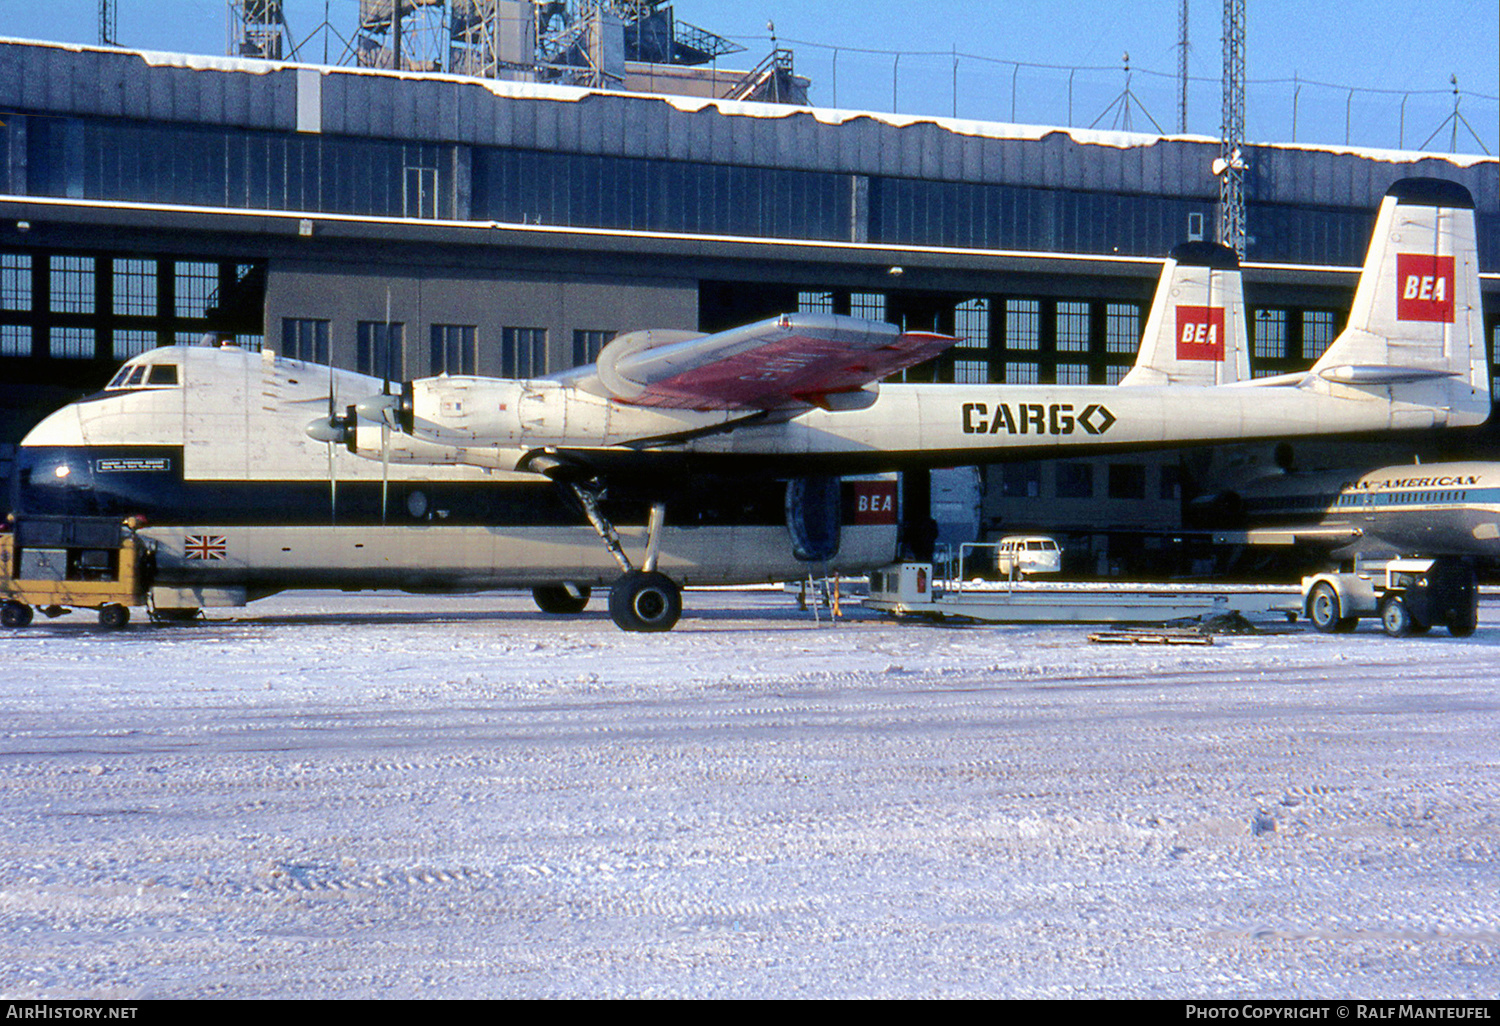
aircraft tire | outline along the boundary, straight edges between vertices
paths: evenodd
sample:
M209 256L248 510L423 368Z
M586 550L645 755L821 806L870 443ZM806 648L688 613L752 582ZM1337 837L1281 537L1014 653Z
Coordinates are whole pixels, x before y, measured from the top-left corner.
M1309 616L1316 630L1323 633L1347 633L1355 629L1358 618L1341 616L1342 610L1340 600L1333 586L1325 582L1319 582L1312 590L1308 602Z
M1385 632L1392 637L1406 637L1415 633L1415 624L1402 597L1396 594L1385 599L1380 605L1380 618Z
M32 622L33 616L33 610L29 605L15 600L6 600L0 610L0 623L9 628L24 628Z
M129 623L130 613L128 607L118 604L111 603L101 606L98 612L99 623L104 629L115 630L124 628Z
M582 612L587 605L592 591L589 587L568 583L553 585L540 585L532 588L533 599L542 611L550 614L569 615Z
M612 585L609 598L609 608L612 619L621 630L639 632L664 632L672 629L681 616L681 591L671 579L660 573L635 570L625 574Z

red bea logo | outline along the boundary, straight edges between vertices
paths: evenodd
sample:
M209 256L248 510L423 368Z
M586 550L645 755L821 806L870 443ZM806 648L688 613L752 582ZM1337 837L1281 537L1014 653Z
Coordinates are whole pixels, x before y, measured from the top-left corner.
M1453 292L1456 260L1451 256L1432 256L1420 254L1397 254L1397 284L1398 288L1397 319L1405 321L1454 322L1454 305Z
M853 523L857 525L880 524L896 524L896 485L894 481L853 482L855 505Z
M1179 305L1176 309L1177 325L1177 338L1176 355L1179 360L1223 361L1224 356L1225 313L1223 308Z

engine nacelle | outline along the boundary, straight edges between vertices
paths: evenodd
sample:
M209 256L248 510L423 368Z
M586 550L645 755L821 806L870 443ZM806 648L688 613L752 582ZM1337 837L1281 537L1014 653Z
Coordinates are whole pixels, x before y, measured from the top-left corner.
M517 380L476 377L439 376L410 382L403 395L403 426L414 435L440 445L470 448L477 443L484 447L528 451L555 446L583 447L616 445L639 437L668 435L724 421L725 413L641 407L618 402L563 382L545 379Z

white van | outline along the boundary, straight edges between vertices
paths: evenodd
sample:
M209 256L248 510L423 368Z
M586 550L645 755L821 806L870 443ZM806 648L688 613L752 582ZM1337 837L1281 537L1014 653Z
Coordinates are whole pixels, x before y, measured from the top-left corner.
M1016 535L1002 538L997 547L997 569L1000 575L1007 578L1061 572L1061 547L1053 537L1038 535Z

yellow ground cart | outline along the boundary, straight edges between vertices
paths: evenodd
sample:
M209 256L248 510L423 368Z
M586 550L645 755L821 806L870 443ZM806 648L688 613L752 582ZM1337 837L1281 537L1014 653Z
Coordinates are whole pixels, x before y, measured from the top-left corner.
M130 620L130 607L144 605L154 565L154 549L134 532L132 523L112 518L68 517L28 517L9 523L0 538L0 621L6 627L24 627L31 624L35 610L54 617L75 609L96 609L101 626L111 629L123 628Z

